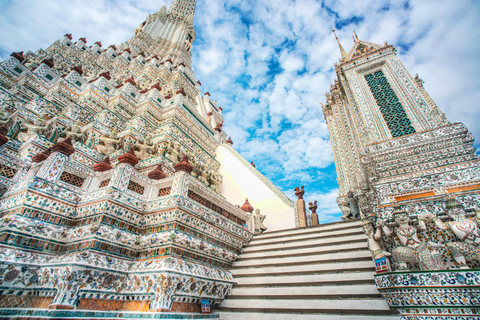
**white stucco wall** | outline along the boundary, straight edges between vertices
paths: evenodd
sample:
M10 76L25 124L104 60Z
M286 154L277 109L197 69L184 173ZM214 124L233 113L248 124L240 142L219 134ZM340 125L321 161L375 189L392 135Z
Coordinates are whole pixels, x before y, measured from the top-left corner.
M277 193L281 193L277 188L261 180L254 172L259 172L254 168L234 150L230 146L220 145L216 151L216 158L220 163L219 173L223 176L223 181L220 187L221 194L230 202L235 205L243 205L246 198L248 198L251 205L256 209L260 209L261 213L267 216L263 224L268 228L267 231L272 231L291 228L295 228L295 222L294 203L285 196L286 202L271 189L275 189ZM268 179L262 176L266 180Z

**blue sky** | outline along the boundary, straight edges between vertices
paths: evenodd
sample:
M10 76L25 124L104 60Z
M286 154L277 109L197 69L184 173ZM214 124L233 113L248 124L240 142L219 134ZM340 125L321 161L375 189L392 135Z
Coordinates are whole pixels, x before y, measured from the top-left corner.
M362 40L383 44L385 40L396 46L400 58L412 75L418 73L425 82L426 89L452 122L463 121L476 136L480 136L479 108L480 94L480 5L478 1L459 0L455 1L391 1L369 0L356 1L274 0L198 0L195 21L197 39L193 47L193 64L196 78L202 82L202 92L209 91L212 99L217 100L224 110L224 129L231 137L237 150L293 199L293 188L298 185L305 185L307 201L319 200L319 219L324 222L338 220L340 213L335 201L338 188L328 132L318 100L325 102L324 94L335 78L333 64L341 57L331 30L334 26L346 51L353 45L352 36L354 29ZM0 59L4 59L13 51L33 51L44 48L67 33L72 33L74 38L86 37L89 45L100 39L104 45L117 44L127 40L149 12L158 11L163 4L171 5L172 0L41 0L0 0Z

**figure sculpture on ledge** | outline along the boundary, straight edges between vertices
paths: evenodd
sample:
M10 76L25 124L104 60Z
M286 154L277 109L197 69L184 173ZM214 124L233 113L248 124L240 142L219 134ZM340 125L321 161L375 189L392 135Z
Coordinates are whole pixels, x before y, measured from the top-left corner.
M135 151L136 156L141 160L145 160L151 157L154 152L155 152L156 146L151 143L151 141L150 137L146 137L143 143L136 142L135 146L137 147L138 151Z
M354 194L352 191L347 192L349 210L349 214L348 218L350 219L354 219L359 218L359 214L360 214L359 210L358 201L358 197L354 196Z
M468 269L467 261L480 261L480 231L474 218L467 218L463 207L451 194L447 193L446 196L446 207L448 214L453 220L446 223L440 220L438 217L434 216L433 220L437 226L442 230L450 229L455 235L458 241L453 241L445 244L458 264L460 269Z
M420 270L439 270L444 269L443 262L438 257L438 252L429 249L429 245L432 247L444 247L429 241L428 245L425 241L419 240L417 233L417 228L409 225L409 219L406 211L399 207L398 206L393 215L398 225L395 232L403 246L395 248L392 252L393 259L399 266L401 270L409 271L408 263L417 264ZM382 227L386 236L392 236L394 232L384 225L385 221L379 221L378 225ZM426 230L424 219L432 217L427 215L425 216L419 216L419 223L418 227L423 230Z
M210 184L210 188L215 191L215 192L220 193L220 191L219 186L222 181L221 176L213 170L211 170L209 175L208 178Z
M253 214L253 218L254 224L255 234L263 233L267 228L263 223L264 219L265 221L266 216L261 214L259 209L256 209Z
M367 245L372 255L374 261L379 258L386 257L391 255L390 253L386 252L381 248L381 244L380 242L382 238L382 227L379 225L377 225L376 230L372 222L361 213L362 225L362 229L364 233L368 238Z
M62 135L63 139L60 141L64 141L67 137L72 137L72 143L74 143L78 141L84 143L87 137L86 133L84 132L78 122L72 126L68 129L63 132Z
M97 150L102 154L106 155L118 150L121 149L123 142L123 138L117 138L117 133L114 129L107 138L107 136L102 136L99 138L100 142L97 146Z
M26 129L27 127L27 132L25 133L21 133L19 137L20 142L24 142L28 140L38 134L39 135L44 135L48 133L52 126L54 121L56 121L57 117L55 117L46 122L41 118L36 118L33 123L34 124L25 124Z
M182 155L179 143L173 142L167 146L166 154L166 158L173 162L173 163L177 163L178 161L182 159Z
M13 113L9 115L8 114L6 111L6 107L4 106L0 108L0 125L6 125L7 127L8 128L10 124L18 113L19 112L18 110Z

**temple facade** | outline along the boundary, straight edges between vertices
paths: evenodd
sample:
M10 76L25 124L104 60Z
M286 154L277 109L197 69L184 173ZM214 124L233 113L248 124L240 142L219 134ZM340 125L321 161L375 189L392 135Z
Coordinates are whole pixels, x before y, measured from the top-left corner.
M391 306L400 310L405 319L473 319L477 313L479 274L475 269L480 268L480 161L473 146L474 138L463 123L451 123L427 93L418 75L412 76L397 57L395 48L387 43L380 45L360 40L355 33L353 48L347 53L337 39L341 57L335 67L337 78L326 95L327 103L322 107L330 135L340 191L337 201L343 213L342 219L347 220L362 218L364 231L369 239L368 244L379 273L376 277L377 288Z
M125 43L103 47L100 40L88 46L85 37L74 41L69 33L44 50L14 53L0 65L0 183L1 189L0 212L0 316L19 316L28 311L30 317L83 318L87 317L128 318L133 311L141 318L143 313L160 312L195 313L189 317L201 318L200 302L205 309L218 303L231 291L234 282L229 267L252 237L255 229L254 208L262 211L266 227L272 230L295 226L295 204L235 150L223 129L222 107L206 93L202 95L200 82L195 79L192 69L191 50L195 38L194 21L195 0L175 0L168 10L165 6L145 20Z

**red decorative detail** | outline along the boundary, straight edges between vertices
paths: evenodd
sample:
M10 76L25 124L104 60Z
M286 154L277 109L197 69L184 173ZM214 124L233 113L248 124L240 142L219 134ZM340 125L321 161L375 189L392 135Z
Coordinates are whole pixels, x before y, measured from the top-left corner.
M131 148L128 152L118 157L119 164L120 163L127 163L133 166L135 166L137 163L138 165L139 160L135 154L134 152L134 148Z
M253 162L252 160L250 163L253 167L256 167L254 163Z
M316 213L317 205L317 200L316 202L315 200L313 205L312 202L309 202L309 210L312 211L312 215L314 213Z
M175 170L175 172L184 171L188 173L191 173L193 170L193 166L189 163L188 158L189 157L185 155L184 158L173 166Z
M96 172L104 172L113 169L113 168L110 162L109 155L102 160L102 161L97 163L94 165L93 166L93 170Z
M52 152L59 152L68 156L69 156L75 152L75 149L72 144L72 138L70 135L68 138L61 142L57 142L51 149Z
M65 34L64 37L66 37L70 39L70 41L73 39L72 34Z
M222 131L223 123L223 122L219 123L218 123L216 127L215 126L214 130L220 133Z
M38 163L43 161L47 159L50 155L51 153L51 149L53 148L48 148L47 150L40 152L36 154L32 157L32 162Z
M165 99L167 99L167 100L172 98L172 97L169 93L166 97L165 95Z
M195 82L201 86L202 85L200 81L197 81Z
M185 96L186 96L186 94L183 88L182 88L178 90L177 89L176 94L181 94Z
M208 91L203 95L206 95L210 96L210 93Z
M140 55L144 57L145 59L145 55L144 52L141 52L137 55Z
M304 191L305 193L304 188L304 186L301 186L301 190L297 187L295 187L295 194L298 198L299 200L302 199L303 199Z
M134 86L136 86L136 83L133 77L129 78L125 80L125 83L129 83L133 85Z
M159 84L155 84L151 86L152 90L154 88L158 90L159 91L163 90L162 89Z
M79 39L79 41L83 41L86 45L87 41L85 37L83 37Z
M226 143L228 143L232 145L233 145L233 142L230 137L226 140Z
M110 45L109 48L113 48L114 50L118 50L117 49L115 45Z
M121 87L125 84L120 84L114 87L117 89L121 88Z
M207 113L207 116L212 116L213 114L213 112L211 111Z
M160 65L164 65L164 64L163 60L160 64Z
M148 89L143 89L145 90L141 90L140 93L143 94L148 92Z
M167 177L167 175L163 172L162 167L163 166L159 165L154 170L148 173L148 177L153 180L159 180L163 179Z
M96 44L100 47L102 47L102 45L101 41L98 41L94 43Z
M128 48L124 49L125 50L121 53L125 52L129 52L127 53L131 54L131 50Z
M9 56L11 56L16 59L19 60L20 63L24 61L25 59L23 55L23 51L19 52L14 52Z
M154 58L158 60L159 60L158 56L156 55L152 56L152 59L154 59Z
M97 78L94 79L87 82L90 83L92 83L96 81L97 80L99 79Z
M164 61L167 62L171 62L169 63L173 64L173 62L170 58Z
M219 110L223 111L223 109L220 105Z
M111 80L111 76L109 72L110 71L106 71L101 73L100 72L99 77L103 77L107 79L107 80Z
M79 76L82 76L84 72L83 71L82 67L80 66L76 66L74 67L70 70L75 71L81 75Z
M55 67L54 66L54 60L51 58L47 59L42 60L41 64L42 63L45 64L51 68Z
M0 128L0 146L1 146L5 144L9 141L9 138L6 136L7 132L8 131L6 126L5 125L1 125Z
M244 211L250 213L252 213L254 209L251 205L248 200L248 198L246 198L245 202L240 208Z
M185 64L182 62L178 65L181 66L185 67Z

